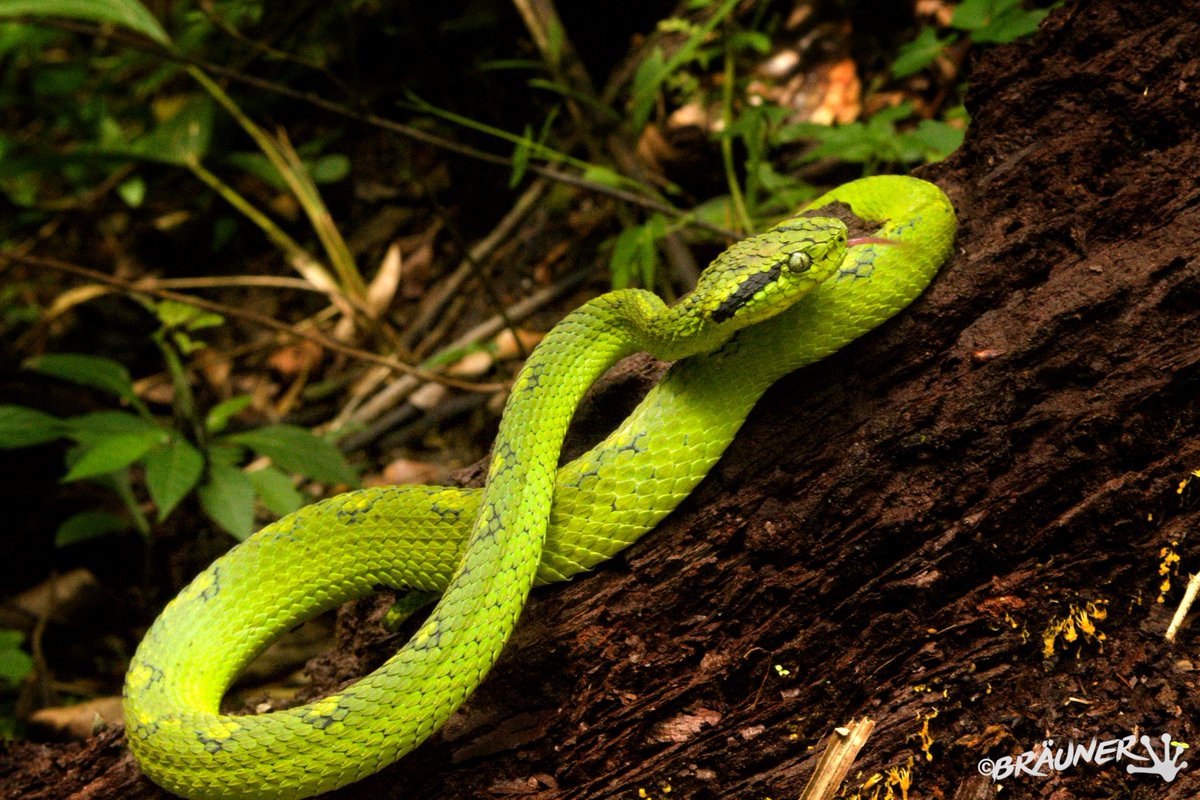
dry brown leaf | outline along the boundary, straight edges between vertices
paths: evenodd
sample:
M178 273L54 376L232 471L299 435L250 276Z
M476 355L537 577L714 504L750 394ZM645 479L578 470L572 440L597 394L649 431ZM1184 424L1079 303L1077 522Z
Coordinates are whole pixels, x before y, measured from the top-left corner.
M502 361L525 356L544 338L545 334L528 330L521 328L517 328L515 338L512 329L505 329L496 335L494 341L496 348L496 360Z
M431 410L443 402L447 396L448 392L446 385L435 383L426 383L414 390L409 396L408 401L416 408L427 411Z
M404 262L399 242L393 242L386 252L380 264L379 269L367 288L366 304L373 317L377 319L389 306L395 297L399 285Z
M390 485L401 484L436 484L441 482L445 475L445 470L437 464L411 459L399 458L388 463L383 469L382 476L383 482Z
M861 113L861 83L858 77L856 63L848 58L839 62L826 66L821 69L824 94L820 104L810 116L810 121L819 124L844 124L855 121Z
M87 284L62 292L56 297L47 310L45 316L45 322L51 321L75 306L115 291L112 287L96 284Z
M278 373L287 376L310 372L320 361L324 351L319 345L309 340L299 340L293 343L278 348L267 358L267 364Z
M194 363L208 384L219 393L223 394L228 387L232 371L232 361L212 347L206 347L195 354Z

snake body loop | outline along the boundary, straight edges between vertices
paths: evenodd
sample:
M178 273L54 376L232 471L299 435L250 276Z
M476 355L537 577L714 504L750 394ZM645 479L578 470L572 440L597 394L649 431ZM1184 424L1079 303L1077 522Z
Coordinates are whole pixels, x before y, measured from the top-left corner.
M921 292L950 251L955 225L952 207L938 188L913 178L876 177L849 183L813 202L813 210L839 201L897 245L846 246L846 226L832 218L797 218L735 245L703 272L698 288L670 309L650 293L628 290L601 296L568 315L535 349L513 385L483 491L431 486L363 489L314 504L268 526L210 566L168 605L141 643L127 673L124 706L128 744L145 773L170 791L189 798L303 798L351 783L399 759L440 727L486 675L514 627L531 585L570 577L594 566L640 537L680 502L715 463L762 392L781 375L828 354L895 314ZM245 665L296 622L383 587L441 593L441 599L411 640L380 668L342 691L300 707L250 717L220 714L220 698ZM589 452L555 472L561 442L573 410L586 387L618 358L641 349L677 363L618 429Z

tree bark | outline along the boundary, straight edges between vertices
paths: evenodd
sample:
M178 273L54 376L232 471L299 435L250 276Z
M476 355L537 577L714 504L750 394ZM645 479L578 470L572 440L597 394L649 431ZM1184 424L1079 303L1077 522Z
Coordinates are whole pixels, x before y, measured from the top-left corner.
M1054 742L1103 740L1135 732L1200 742L1193 626L1168 645L1162 635L1195 557L1200 478L1184 483L1200 462L1200 187L1200 133L1195 116L1200 87L1200 2L1076 1L1055 9L1032 40L990 49L973 66L967 104L973 120L961 150L920 174L944 187L961 216L956 253L928 292L894 321L823 362L784 379L767 394L713 474L660 528L592 575L536 592L498 666L450 725L402 763L332 796L340 798L535 798L539 800L797 798L832 727L865 715L878 723L846 785L853 791L875 772L911 766L910 798L992 799L998 790L977 765ZM12 746L0 761L0 782L27 798L147 798L163 796L136 772L116 731L81 746ZM1006 779L1002 798L1128 797L1191 798L1200 793L1200 756L1173 780L1125 773L1126 761ZM367 666L395 645L350 631L340 664ZM1183 559L1161 604L1161 549L1171 545ZM1047 631L1073 616L1077 638L1045 641ZM353 679L353 668L333 666L322 680Z

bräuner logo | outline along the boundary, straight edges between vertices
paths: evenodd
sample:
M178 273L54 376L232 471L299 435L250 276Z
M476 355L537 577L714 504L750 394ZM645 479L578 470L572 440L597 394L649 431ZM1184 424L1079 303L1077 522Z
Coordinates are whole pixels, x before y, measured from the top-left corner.
M1087 745L1070 742L1060 747L1052 740L1046 740L1040 749L1027 751L1015 756L1006 756L995 759L982 759L978 764L978 772L997 781L1025 776L1043 777L1084 764L1102 765L1111 763L1126 762L1125 771L1130 774L1158 775L1164 782L1171 782L1189 764L1181 759L1188 745L1174 741L1170 734L1164 733L1158 739L1161 743L1161 752L1155 749L1157 741L1148 735L1137 737L1131 734L1123 737L1100 741L1094 738Z

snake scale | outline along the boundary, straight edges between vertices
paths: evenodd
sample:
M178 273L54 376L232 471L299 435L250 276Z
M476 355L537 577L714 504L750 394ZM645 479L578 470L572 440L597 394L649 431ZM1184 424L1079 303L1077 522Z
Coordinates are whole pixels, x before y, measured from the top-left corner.
M440 727L484 678L513 629L532 584L569 578L602 562L649 531L693 489L724 451L761 393L782 375L825 356L894 315L920 294L950 252L956 224L951 204L937 186L912 178L882 175L845 184L808 205L807 214L837 202L877 229L873 238L848 243L845 224L830 217L797 217L730 247L703 272L696 289L670 309L648 291L627 290L601 295L565 317L532 353L512 386L483 490L430 486L373 488L337 495L272 523L213 563L168 605L146 634L129 667L123 694L128 744L144 773L168 790L187 798L302 798L354 782L398 760ZM220 699L240 671L273 640L300 621L382 588L441 593L441 598L410 641L376 671L336 693L297 708L237 717L219 713ZM556 471L561 443L576 402L591 382L618 358L641 349L676 363L629 417L599 445Z

